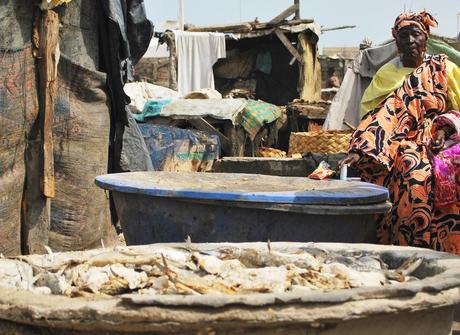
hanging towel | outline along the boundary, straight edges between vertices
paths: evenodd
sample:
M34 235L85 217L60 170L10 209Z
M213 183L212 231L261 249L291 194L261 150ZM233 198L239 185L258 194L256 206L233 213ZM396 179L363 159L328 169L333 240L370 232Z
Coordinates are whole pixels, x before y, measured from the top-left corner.
M175 36L176 50L178 62L178 91L182 96L196 90L204 88L210 88L214 89L214 85L213 66L218 59L226 57L225 42L225 35L221 33L193 32L174 31Z

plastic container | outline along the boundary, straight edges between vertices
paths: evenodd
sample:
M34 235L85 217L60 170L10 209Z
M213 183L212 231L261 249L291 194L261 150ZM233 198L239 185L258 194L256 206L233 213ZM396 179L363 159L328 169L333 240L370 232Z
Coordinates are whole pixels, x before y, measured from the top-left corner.
M182 242L189 236L196 242L221 242L284 241L359 242L372 243L376 241L376 229L375 216L389 210L388 191L384 188L370 184L352 181L316 181L305 178L241 174L208 173L135 172L131 173L104 175L96 178L96 184L105 189L112 191L116 208L128 245L145 244L161 242Z

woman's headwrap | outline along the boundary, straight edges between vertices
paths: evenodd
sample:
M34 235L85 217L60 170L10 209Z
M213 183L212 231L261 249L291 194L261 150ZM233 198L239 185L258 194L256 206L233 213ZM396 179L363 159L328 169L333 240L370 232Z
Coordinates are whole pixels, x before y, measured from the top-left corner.
M413 25L420 29L422 31L428 36L430 32L430 27L437 27L438 23L434 17L430 14L424 11L417 13L410 13L412 12L403 13L396 18L394 26L392 30L392 34L394 38L396 38L398 31L403 28L408 26Z

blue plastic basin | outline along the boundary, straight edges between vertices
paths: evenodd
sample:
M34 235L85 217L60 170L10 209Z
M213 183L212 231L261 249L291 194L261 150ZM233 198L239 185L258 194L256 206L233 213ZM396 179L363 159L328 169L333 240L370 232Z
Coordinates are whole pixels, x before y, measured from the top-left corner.
M361 242L375 243L376 215L389 211L388 192L385 188L366 183L353 181L316 181L305 178L242 174L179 172L136 172L100 176L96 178L96 184L104 189L112 191L118 215L128 244L144 244L160 242L181 242L189 235L195 242L218 242L282 241Z

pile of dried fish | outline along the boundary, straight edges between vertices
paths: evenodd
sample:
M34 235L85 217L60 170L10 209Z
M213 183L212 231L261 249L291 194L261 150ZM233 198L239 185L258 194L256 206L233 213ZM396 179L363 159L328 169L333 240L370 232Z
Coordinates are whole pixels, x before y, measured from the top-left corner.
M190 243L182 247L158 247L150 250L146 249L117 248L111 251L104 251L85 258L58 258L59 254L52 254L41 257L19 257L7 259L0 259L0 285L47 294L58 294L73 297L99 295L117 295L127 293L166 295L242 294L263 293L300 292L305 291L347 289L356 287L389 285L416 279L409 275L422 263L421 259L410 259L398 269L389 271L386 264L377 256L370 254L339 254L311 248L295 248L279 250L272 250L269 243L266 250L228 246L217 248L210 251L195 250Z

